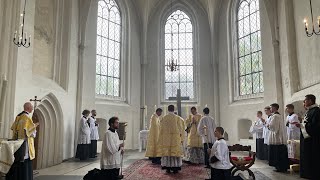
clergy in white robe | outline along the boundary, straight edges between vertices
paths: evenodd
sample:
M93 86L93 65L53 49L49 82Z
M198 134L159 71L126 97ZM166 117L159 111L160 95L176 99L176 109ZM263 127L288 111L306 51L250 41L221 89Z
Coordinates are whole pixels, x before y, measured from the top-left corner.
M105 178L103 179L117 180L119 175L119 171L121 166L121 153L122 155L124 151L123 149L124 145L119 139L118 133L116 131L119 127L119 121L118 117L113 117L111 118L110 118L108 123L110 127L109 128L106 132L103 138L101 153L101 158L100 165L102 172L102 179Z
M78 145L77 144L76 158L78 158L81 160L85 160L89 158L90 146L91 141L90 136L91 131L87 121L90 114L90 111L88 110L84 110L82 114L83 116L80 121L79 128Z
M264 110L266 115L267 115L267 118L263 124L264 128L263 126L263 131L264 147L264 157L265 155L264 159L266 160L269 160L269 135L270 131L268 127L268 125L269 125L272 113L271 112L270 106L266 106Z
M287 105L286 106L286 110L288 114L286 119L287 133L288 140L300 140L300 128L298 127L300 123L298 115L294 113L294 105L290 104L289 104Z
M208 150L208 153L210 153L210 157L211 175L211 179L218 180L230 180L231 178L231 168L232 166L230 162L228 145L227 144L223 137L224 129L221 127L217 127L214 132L214 134L217 139L213 145L211 149Z
M269 149L269 165L275 167L277 172L286 172L289 167L289 163L287 145L287 136L285 123L278 112L279 106L279 105L275 103L270 105L271 111L273 113L268 127L269 127L270 132L269 137L270 148Z
M209 108L204 108L203 111L204 115L201 119L198 125L198 134L201 136L203 145L204 147L204 155L205 153L204 160L205 164L207 168L210 168L209 163L209 155L207 151L208 149L212 149L211 148L214 143L216 139L214 135L214 131L216 127L216 125L215 120L211 117L209 116L209 112L210 112Z
M88 122L90 129L90 137L91 141L90 148L90 158L96 158L97 156L97 142L99 139L99 135L98 128L99 126L97 122L96 121L96 114L97 116L96 110L92 110L91 113L91 117L89 117Z
M162 112L162 110L161 108L157 108L155 113L151 116L148 135L146 151L145 156L152 160L152 163L159 164L161 163L161 157L157 157L157 149L158 141L160 126L160 120Z
M263 131L263 124L265 121L262 116L262 112L260 111L258 111L257 114L257 118L258 118L251 127L250 129L250 133L255 134L256 134L256 155L258 159L263 160L264 160L264 151L263 144L264 146Z

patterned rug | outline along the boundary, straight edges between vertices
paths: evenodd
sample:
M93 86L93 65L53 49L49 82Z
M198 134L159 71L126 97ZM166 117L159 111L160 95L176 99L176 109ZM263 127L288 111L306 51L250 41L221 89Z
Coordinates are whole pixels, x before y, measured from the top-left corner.
M125 180L174 180L178 179L191 180L202 180L206 179L210 177L210 170L203 167L205 166L202 165L195 165L183 164L182 169L179 173L175 174L171 173L169 174L164 171L166 170L162 170L160 165L156 165L151 163L151 161L147 160L138 160L132 164L124 170L123 174ZM271 179L256 169L252 169L255 175L256 180L271 180ZM247 180L245 175L239 174L242 179Z
M151 163L151 161L147 160L138 160L125 169L123 173L124 177L124 179L129 180L142 180L140 179L147 180L174 180L178 179L191 180L200 180L206 179L208 178L207 169L205 169L203 165L193 165L183 164L182 169L179 173L175 174L171 173L169 174L164 171L166 170L162 170L160 165L156 165Z

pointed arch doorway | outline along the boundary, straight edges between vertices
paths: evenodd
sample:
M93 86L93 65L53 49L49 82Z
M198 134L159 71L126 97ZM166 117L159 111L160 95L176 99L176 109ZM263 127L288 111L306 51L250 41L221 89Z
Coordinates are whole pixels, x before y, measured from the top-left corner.
M36 157L33 162L34 169L41 169L45 168L61 163L63 159L63 117L61 107L57 99L54 94L51 93L42 98L42 100L35 109L33 115L33 119L34 123L39 122L39 125L37 129L37 135L35 139L35 143Z

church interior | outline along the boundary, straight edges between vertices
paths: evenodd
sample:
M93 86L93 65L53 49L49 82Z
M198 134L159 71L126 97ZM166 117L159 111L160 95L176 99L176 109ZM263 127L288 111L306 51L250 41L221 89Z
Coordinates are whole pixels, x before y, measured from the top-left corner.
M191 107L195 107L202 115L202 110L207 107L217 126L223 127L225 131L224 136L228 145L240 144L244 146L251 146L251 151L256 151L256 135L249 132L251 126L257 120L256 113L261 110L265 118L264 108L275 102L279 105L279 112L284 124L287 116L286 105L293 104L297 115L302 118L306 111L303 104L306 94L312 94L320 100L320 1L316 0L0 0L0 91L0 143L13 137L11 127L17 115L22 112L24 103L30 101L35 109L31 115L33 123L39 123L34 141L36 155L33 161L33 171L35 179L82 179L91 169L100 168L100 154L102 146L102 138L109 127L108 120L114 116L118 116L120 124L126 124L123 163L124 179L137 179L152 176L148 179L180 179L194 179L191 174L166 175L161 169L152 175L147 173L128 177L129 170L142 160L148 160L144 155L147 143L144 138L150 127L150 118L159 107L163 110L162 116L168 114L168 105L174 105L178 114L185 120L191 112ZM74 159L77 149L80 121L84 109L96 110L99 127L98 157L85 161ZM265 160L257 159L251 168L257 179L300 179L299 171L291 169L286 173L274 172ZM203 175L203 179L209 178L206 169L196 167ZM0 166L4 156L0 147ZM250 178L246 171L244 177Z

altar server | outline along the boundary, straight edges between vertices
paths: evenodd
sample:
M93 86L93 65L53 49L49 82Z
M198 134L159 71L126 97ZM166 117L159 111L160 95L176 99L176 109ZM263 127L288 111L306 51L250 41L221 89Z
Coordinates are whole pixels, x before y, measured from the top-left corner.
M97 142L99 139L99 134L98 129L99 125L96 121L96 118L95 118L97 115L96 110L92 110L91 113L91 117L89 117L88 122L90 129L90 137L91 141L90 148L90 158L96 158L97 156Z
M288 140L300 140L300 128L298 127L300 123L298 115L294 113L294 105L290 104L289 104L287 105L286 106L286 111L288 114L286 119L287 133Z
M214 180L230 180L231 178L231 168L232 166L230 162L228 145L227 144L223 137L224 131L225 130L221 127L217 127L214 132L214 134L217 139L211 149L208 149L208 153L210 153L210 157L211 175L211 179Z
M270 106L268 106L264 108L265 113L267 116L267 118L263 124L264 128L263 126L263 131L264 147L264 160L269 160L269 136L270 130L268 129L268 125L269 125L272 113L271 112Z
M90 136L91 133L90 128L87 121L90 114L90 111L88 110L84 110L82 113L83 117L81 118L80 123L79 132L77 149L75 157L80 159L81 160L85 160L89 158L90 148L91 139Z
M101 176L101 180L104 179L117 180L119 175L119 171L121 166L121 156L124 152L124 145L120 140L117 132L116 131L119 127L119 118L117 117L111 117L109 120L108 125L109 123L109 128L105 133L102 144L101 157L100 166L102 171Z
M258 159L263 160L264 158L264 151L263 144L264 146L263 131L263 124L265 121L262 116L262 112L260 111L258 111L257 114L257 119L251 127L250 129L250 133L255 134L256 134L256 155Z
M278 111L279 107L279 105L275 103L270 105L271 110L272 114L268 127L270 131L269 138L270 145L269 152L269 165L275 167L277 172L286 172L289 167L289 163L287 145L287 135L286 130L285 123L282 119Z

